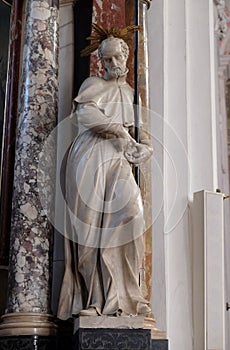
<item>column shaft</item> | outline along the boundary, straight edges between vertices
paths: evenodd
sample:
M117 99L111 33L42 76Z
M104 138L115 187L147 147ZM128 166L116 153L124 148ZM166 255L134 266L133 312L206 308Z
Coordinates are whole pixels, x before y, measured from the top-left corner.
M36 314L45 314L50 313L52 242L53 232L45 211L41 204L41 198L45 192L50 200L48 206L52 204L54 192L55 148L51 149L49 154L50 162L50 167L45 175L46 186L39 185L38 179L39 157L42 151L45 141L56 125L58 95L58 1L46 0L40 1L28 0L26 8L25 27L19 107L19 113L16 136L16 152L14 178L10 250L9 275L9 292L7 313L4 317L7 321L11 313L15 319L15 312L20 316L23 312L28 319L33 316L32 322L35 322ZM40 316L39 322L45 322Z
M141 100L142 108L143 129L147 131L151 130L151 121L149 115L149 73L148 50L148 44L147 11L150 5L150 1L139 0L138 9L138 21L142 28L138 35L138 88ZM151 162L146 163L141 165L140 169L141 173L140 178L140 185L144 208L144 213L147 230L145 234L145 252L141 277L141 286L146 299L151 300L152 278L152 199L152 194L149 190L152 186L152 175ZM134 55L135 53L133 41L130 41L130 56L128 62L129 70L128 80L131 86L135 86L134 65ZM134 0L126 0L126 25L134 24Z
M145 235L145 252L143 264L142 287L144 291L145 295L148 300L151 300L152 280L152 194L149 190L152 186L152 171L151 162L148 162L141 165L140 169L141 169L140 185L143 199L145 220L147 229ZM138 71L139 79L139 91L143 108L142 111L143 127L145 131L151 130L151 123L149 109L149 73L148 50L148 38L147 17L147 13L149 2L141 0L139 3L139 23L143 28L139 35L139 73Z
M9 254L9 249L11 213L12 200L13 180L15 149L15 136L18 107L19 76L20 62L21 35L22 25L22 1L18 0L14 0L11 10L11 23L9 53L8 78L5 108L5 119L4 136L2 158L1 190L0 207L0 238L1 242L0 249L0 261L1 265L8 266Z
M57 31L58 11L53 1L38 1L29 0L27 4L23 59L23 69L22 73L19 116L17 130L15 169L11 235L11 248L10 263L8 312L49 312L50 288L50 257L52 230L41 205L38 191L37 174L39 155L46 139L56 125L57 107L57 90L58 86L57 77Z

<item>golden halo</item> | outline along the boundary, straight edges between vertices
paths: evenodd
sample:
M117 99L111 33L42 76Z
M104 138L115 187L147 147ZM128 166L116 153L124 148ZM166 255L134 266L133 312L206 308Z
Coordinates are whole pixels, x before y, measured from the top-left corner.
M131 25L130 26L123 28L113 27L110 29L105 29L102 27L94 23L92 23L92 27L96 33L86 38L87 40L91 41L91 44L89 45L81 51L81 56L87 56L89 55L96 50L97 50L102 41L110 37L120 38L126 41L132 33L141 29L142 27L143 26Z

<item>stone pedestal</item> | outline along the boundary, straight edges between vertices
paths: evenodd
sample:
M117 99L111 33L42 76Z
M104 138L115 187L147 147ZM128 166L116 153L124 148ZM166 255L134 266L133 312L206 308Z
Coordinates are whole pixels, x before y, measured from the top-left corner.
M110 317L108 316L92 317L83 316L76 319L74 325L73 350L93 349L108 350L116 350L120 349L129 350L137 350L141 349L146 350L168 350L168 341L165 339L161 339L163 336L162 332L158 332L159 339L152 339L157 337L157 332L149 327L149 322L146 329L146 318L142 316L128 317Z
M167 350L169 349L169 345L168 340L164 339L166 340L158 339L160 340L155 339L153 340L152 338L151 346L151 350Z
M144 327L145 320L144 316L124 316L120 317L106 316L102 316L104 315L96 317L90 316L83 316L76 319L74 323L74 334L80 329L110 329L108 328L115 329L143 329Z
M74 334L74 350L92 349L109 350L107 349L114 350L120 349L131 350L151 350L151 334L150 330L140 329L125 329L105 328L101 328L97 329L93 328L81 328Z
M73 350L82 350L86 349L91 350L95 349L99 350L118 350L122 349L127 350L137 350L141 349L146 350L168 350L168 340L164 339L151 339L151 331L146 329L126 329L104 328L94 329L96 328L80 328L75 334L73 340Z

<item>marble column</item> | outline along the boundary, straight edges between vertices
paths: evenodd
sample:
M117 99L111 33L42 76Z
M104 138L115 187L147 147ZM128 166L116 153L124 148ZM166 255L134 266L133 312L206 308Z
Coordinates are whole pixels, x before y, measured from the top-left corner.
M19 80L20 60L21 37L22 27L22 8L23 3L19 0L15 0L11 8L10 31L9 58L7 83L5 105L4 136L2 158L1 186L0 207L0 238L1 242L0 249L0 264L4 266L8 266L9 254L9 237L11 217L11 208L13 184L14 159L15 155L15 136L16 124L18 109Z
M4 5L6 10L1 15L1 19L4 18L4 22L8 23L8 27L5 23L4 25L7 32L1 34L9 36L9 46L4 48L5 54L9 53L7 76L5 103L4 114L4 124L5 126L3 131L4 139L2 144L1 175L0 216L0 279L1 283L0 304L0 315L4 314L6 308L8 283L8 268L10 227L13 179L13 170L15 141L15 132L17 115L18 83L20 60L20 55L17 55L20 51L22 19L22 2L18 0L15 0L12 7Z
M149 161L140 166L141 174L140 183L144 207L144 212L147 231L145 233L145 252L143 264L142 283L142 288L147 299L151 301L152 277L152 194L149 190L152 186L152 172L151 161ZM142 111L143 127L145 131L151 130L151 123L149 109L149 92L150 88L149 83L149 72L148 49L148 44L147 11L150 5L150 1L140 0L139 3L139 23L143 28L139 35L139 91L142 103L143 109Z
M41 202L41 197L45 194L52 204L54 194L55 146L50 150L49 159L50 167L44 175L46 179L46 187L39 186L37 175L39 164L39 158L46 140L56 125L58 97L58 32L59 0L27 0L25 13L24 46L22 61L22 66L19 108L16 136L16 154L14 174L14 184L10 247L8 307L3 318L3 322L0 327L0 336L33 335L52 335L56 333L56 327L52 322L51 309L50 309L53 231Z
M150 124L151 122L149 115L149 73L148 50L148 43L147 12L152 1L139 0L138 7L138 23L142 26L142 30L139 32L138 43L138 88L141 99L142 108L143 128L147 131L151 130ZM151 163L148 162L141 166L141 170L140 185L144 207L144 213L147 230L145 234L145 252L142 271L141 272L141 285L143 293L148 300L151 300L152 270L152 200L151 202L152 193L148 189L152 188L151 180L152 176ZM130 56L128 62L129 71L128 80L131 86L134 86L135 82L134 71L134 44L132 40L130 43ZM125 10L126 16L126 25L134 24L134 0L126 0L125 4L126 6Z

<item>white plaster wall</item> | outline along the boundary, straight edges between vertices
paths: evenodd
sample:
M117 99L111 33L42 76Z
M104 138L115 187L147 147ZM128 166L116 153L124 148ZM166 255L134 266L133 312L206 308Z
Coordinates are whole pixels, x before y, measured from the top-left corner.
M59 91L59 121L63 119L70 114L72 104L73 86L73 78L74 56L74 34L73 11L73 1L65 1L67 2L60 6L60 40L59 63L59 83L60 87Z
M214 12L213 7L213 2L207 0L200 2L191 2L187 0L187 38L188 76L188 113L190 141L190 159L192 175L191 178L191 192L195 192L203 189L214 190L218 187L217 176L217 155L216 132L216 70L215 59L216 61L215 46L214 21L213 16Z
M213 2L208 0L197 1L183 0L154 0L149 11L150 45L150 64L151 108L163 115L162 129L155 131L154 124L158 119L153 117L152 132L162 136L164 147L158 147L156 157L163 173L164 202L163 211L154 224L153 253L153 272L157 275L153 277L153 309L159 326L167 331L170 342L170 350L193 350L193 343L192 290L192 222L190 204L193 199L193 193L203 189L213 191L218 187L217 174L216 113L216 88L215 45L213 13ZM161 307L161 298L162 292L166 299L166 309ZM153 206L154 204L154 187L161 187L161 183L153 184Z
M177 209L169 218L173 219L173 215L177 215L178 220L168 224L167 230L170 231L165 236L166 270L167 292L167 327L168 335L170 339L171 349L192 349L192 322L191 277L191 265L189 241L188 211L183 212L186 206L188 194L188 165L185 158L184 163L177 155L180 150L180 146L175 147L174 139L169 131L165 127L164 140L164 144L170 155L174 157L172 163L167 155L165 159L164 184L165 193L164 194L164 209L167 225L167 218L170 214L171 209L174 201ZM164 104L165 108L164 117L165 121L169 123L172 129L178 136L178 138L181 142L181 147L185 147L185 153L188 149L188 136L187 132L188 124L187 115L186 66L187 62L186 51L186 30L185 2L174 0L172 1L165 1L164 36L165 47L164 58Z
M153 266L160 266L161 275L156 279L165 278L165 283L159 291L159 285L154 285L155 277L153 275L153 295L162 294L164 287L166 292L166 311L161 309L161 305L153 302L153 310L156 316L158 327L166 329L170 342L170 349L192 349L192 326L191 269L189 241L188 213L186 209L188 192L187 174L188 170L186 153L188 141L187 133L186 74L186 60L185 9L184 2L176 0L163 2L159 1L153 2L149 15L150 33L155 34L150 41L151 86L156 88L151 89L151 108L162 114L162 123L163 131L161 154L158 158L163 157L164 162L160 161L163 173L164 195L164 205L161 220L155 222L154 236L163 236L163 240L155 237L153 241ZM164 251L163 255L156 255L156 251ZM154 202L154 187L153 189L153 204ZM159 275L159 270L153 272ZM153 124L153 134L155 133Z
M162 20L163 16L163 1L155 1L148 12L149 28L149 33L148 31L151 54L150 55L150 101L151 103L150 108L159 115L158 119L153 117L151 121L153 139L154 155L154 160L152 170L153 178L152 187L153 218L154 216L154 207L162 208L153 223L152 255L153 259L152 288L152 306L157 323L157 327L162 330L166 330L166 292L165 269L164 229L164 214L163 207L161 202L163 198L163 183L161 175L158 177L159 181L157 181L156 173L160 170L156 168L160 168L163 174L163 152L162 148L163 140L163 120L161 117L164 113L164 90L163 71L164 67L163 52L163 24ZM156 200L160 205L156 206Z
M59 125L67 117L68 117L71 111L73 90L74 48L74 34L73 11L73 1L62 1L60 7L60 37L59 42L60 46L59 57L59 92L58 119ZM52 310L56 315L59 296L64 269L64 236L57 231L63 231L60 226L63 225L64 209L64 203L58 190L59 186L58 185L60 180L59 173L57 173L56 185L56 213L55 226L58 230L55 230L54 239L53 273L52 302ZM63 128L58 129L57 135L58 139L57 143L58 147L57 154L57 164L61 164L63 156L63 150L67 150L72 138L71 123L65 123Z
M230 348L225 347L225 335L224 318L225 318L224 285L224 219L223 221L224 207L223 194L219 193L204 191L199 191L194 196L194 212L193 210L194 220L193 252L194 260L193 282L194 314L194 350L215 349L226 350Z

